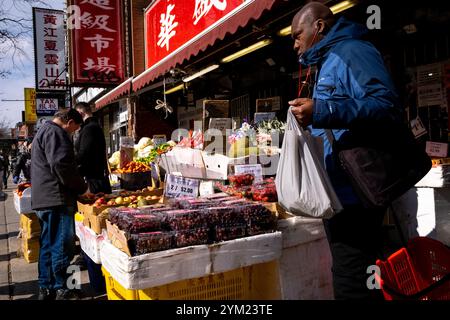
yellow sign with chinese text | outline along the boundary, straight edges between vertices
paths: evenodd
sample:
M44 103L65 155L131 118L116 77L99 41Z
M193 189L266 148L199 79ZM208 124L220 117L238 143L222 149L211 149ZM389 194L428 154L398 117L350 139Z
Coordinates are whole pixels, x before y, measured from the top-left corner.
M25 111L25 122L28 123L32 123L30 124L36 123L37 119L36 110L36 92L34 88L24 88Z

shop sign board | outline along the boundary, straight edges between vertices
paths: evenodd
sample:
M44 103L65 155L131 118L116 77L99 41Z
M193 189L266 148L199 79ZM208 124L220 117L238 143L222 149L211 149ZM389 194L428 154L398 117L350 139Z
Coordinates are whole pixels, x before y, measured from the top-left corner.
M256 183L261 182L263 181L262 166L261 164L256 164L254 165L235 165L234 170L236 175L241 174L253 174L255 178L254 182Z
M172 174L167 174L166 176L165 189L164 196L170 198L175 198L183 196L192 197L197 197L199 190L199 180L195 179L188 178Z
M448 143L441 143L429 141L427 141L426 144L426 153L431 157L445 158L448 154Z
M59 105L59 99L57 98L52 98L48 97L48 98L41 97L36 99L36 112L37 116L48 116L53 115L58 111Z
M418 107L438 106L445 105L443 88L441 83L437 83L435 84L431 84L418 87Z
M125 112L121 112L119 115L119 119L120 123L122 123L128 121L128 111L123 111Z
M122 1L118 0L99 1L71 0L70 5L67 10L68 14L67 24L70 31L70 42L72 50L71 54L72 58L71 71L72 83L80 86L91 84L97 86L117 85L123 82L124 76L123 33Z
M36 123L37 119L36 112L36 90L33 88L24 88L25 111L25 122L31 124Z
M66 65L65 40L64 11L38 8L33 8L34 39L36 87L36 91L49 91L53 92L66 90Z
M145 10L145 42L146 68L149 68L165 61L175 54L191 44L200 38L205 34L239 11L246 5L257 0L173 0L169 1L163 0L156 0Z

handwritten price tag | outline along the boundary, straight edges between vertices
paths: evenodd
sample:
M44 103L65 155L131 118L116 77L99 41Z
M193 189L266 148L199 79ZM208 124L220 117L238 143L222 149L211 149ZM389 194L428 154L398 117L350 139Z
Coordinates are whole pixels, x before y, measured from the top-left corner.
M235 168L235 174L252 174L256 177L255 178L254 182L258 183L263 181L262 168L261 164L257 164L255 165L236 165Z
M199 190L199 180L187 178L170 174L169 173L166 177L165 196L169 198L174 198L182 196L193 197L197 197Z
M447 157L448 151L448 143L440 143L428 141L426 143L426 151L429 156L432 157L444 158Z

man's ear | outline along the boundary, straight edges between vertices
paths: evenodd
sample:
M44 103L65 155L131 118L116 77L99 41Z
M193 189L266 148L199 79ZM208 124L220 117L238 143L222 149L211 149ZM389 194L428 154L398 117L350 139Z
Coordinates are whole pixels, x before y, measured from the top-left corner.
M326 32L326 26L327 28L325 21L322 19L318 19L316 23L316 29L318 34L322 34Z

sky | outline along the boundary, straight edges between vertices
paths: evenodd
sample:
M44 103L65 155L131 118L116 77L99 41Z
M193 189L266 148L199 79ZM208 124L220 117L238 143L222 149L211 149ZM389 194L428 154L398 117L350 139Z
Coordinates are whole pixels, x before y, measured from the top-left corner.
M5 120L12 127L22 120L22 111L25 109L23 101L1 101L4 100L24 100L24 88L35 88L34 55L34 45L33 34L31 31L21 42L21 46L28 56L15 60L15 66L11 69L10 67L11 74L5 79L0 79L0 121ZM17 0L1 0L0 4L6 12L8 16L16 18L23 18L30 19L29 25L32 26L32 6ZM61 10L65 10L65 0L48 0L33 4L35 7L56 9ZM6 58L0 67L12 66L13 64L11 59Z

